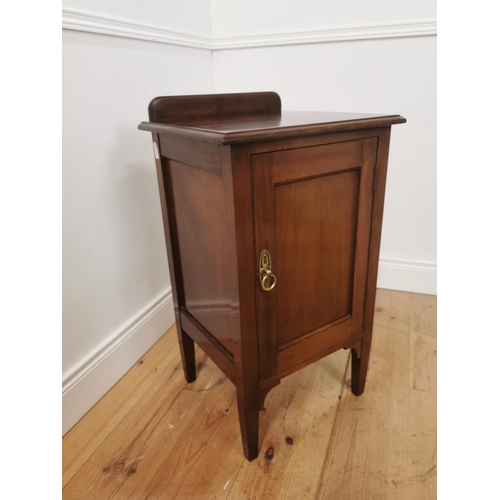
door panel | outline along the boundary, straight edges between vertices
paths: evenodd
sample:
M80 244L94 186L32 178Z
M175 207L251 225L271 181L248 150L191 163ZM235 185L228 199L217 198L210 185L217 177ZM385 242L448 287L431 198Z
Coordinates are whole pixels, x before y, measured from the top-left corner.
M357 196L359 189L359 169L275 186L275 272L280 282L275 294L276 300L277 340L278 346L332 322L350 313L351 307L353 264L357 210Z
M373 180L377 143L375 138L254 155L251 160L254 189L255 239L257 260L264 247L270 252L273 272L277 279L276 286L268 292L259 287L257 294L261 379L283 372L313 356L318 350L327 351L351 336L362 331L373 191Z
M273 155L273 184L279 184L285 182L296 181L303 178L314 177L351 168L355 165L361 165L363 153L363 145L362 141L349 141L339 143L329 144L282 151Z

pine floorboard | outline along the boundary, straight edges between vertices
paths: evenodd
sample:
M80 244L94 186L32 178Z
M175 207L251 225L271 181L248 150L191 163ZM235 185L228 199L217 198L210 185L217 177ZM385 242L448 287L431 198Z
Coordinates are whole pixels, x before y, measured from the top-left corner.
M261 451L258 458L250 463L243 458L234 388L231 383L202 351L197 350L198 378L192 385L185 383L174 328L170 329L141 359L63 438L63 499L115 499L317 499L362 500L391 499L436 499L436 297L396 291L377 290L373 343L365 394L356 398L350 391L349 351L341 350L287 377L267 396L260 426Z

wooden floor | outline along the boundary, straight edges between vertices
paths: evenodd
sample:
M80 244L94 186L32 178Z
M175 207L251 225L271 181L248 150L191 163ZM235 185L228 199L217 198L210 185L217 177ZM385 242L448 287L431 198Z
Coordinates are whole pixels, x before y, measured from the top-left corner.
M349 352L341 350L286 378L266 397L266 411L261 412L261 453L251 464L243 459L234 387L201 351L197 351L198 380L190 385L184 380L175 332L172 328L82 419L63 439L63 498L68 499L294 499L364 500L389 499L436 499L436 297L378 289L373 344L365 393L357 398L350 391Z

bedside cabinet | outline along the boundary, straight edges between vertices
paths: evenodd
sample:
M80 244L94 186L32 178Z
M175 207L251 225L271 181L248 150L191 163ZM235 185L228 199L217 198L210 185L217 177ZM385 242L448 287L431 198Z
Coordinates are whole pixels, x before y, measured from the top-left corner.
M370 351L386 176L391 126L407 121L399 115L372 115L349 113L282 111L280 96L272 91L259 93L157 97L149 105L149 122L140 123L139 129L152 132L180 350L187 382L196 380L194 341L199 345L235 385L244 453L248 461L257 457L259 413L267 393L287 375L341 348L352 348L352 392L359 396L364 390Z

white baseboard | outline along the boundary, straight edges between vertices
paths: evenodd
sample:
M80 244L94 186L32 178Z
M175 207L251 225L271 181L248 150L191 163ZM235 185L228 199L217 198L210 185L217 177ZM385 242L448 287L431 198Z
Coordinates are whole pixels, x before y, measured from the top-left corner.
M402 259L386 258L380 257L377 285L378 288L406 291L433 295L437 295L437 265L433 263L413 261Z
M63 409L63 435L75 425L80 419L141 357L175 322L171 288L163 292L136 314L127 322L63 375L62 405Z

